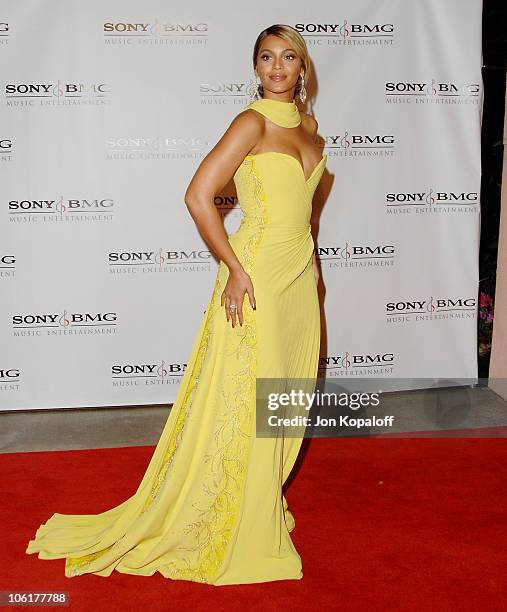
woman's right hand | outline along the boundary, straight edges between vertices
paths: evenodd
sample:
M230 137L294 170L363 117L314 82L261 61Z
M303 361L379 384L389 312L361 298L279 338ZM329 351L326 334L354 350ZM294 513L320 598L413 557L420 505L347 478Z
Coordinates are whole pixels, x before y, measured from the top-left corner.
M235 327L237 313L240 325L243 326L243 314L242 309L245 292L249 298L250 304L254 310L256 307L253 285L250 276L242 269L235 271L229 271L229 276L223 292L221 296L221 305L225 306L227 322L231 317L232 327ZM231 308L231 305L235 305L237 308Z

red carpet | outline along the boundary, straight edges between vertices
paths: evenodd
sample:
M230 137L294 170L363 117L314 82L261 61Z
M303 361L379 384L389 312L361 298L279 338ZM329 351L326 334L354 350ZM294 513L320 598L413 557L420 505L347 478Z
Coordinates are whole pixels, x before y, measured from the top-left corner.
M154 449L149 447L0 455L3 482L2 559L0 590L69 590L72 610L212 611L217 610L300 610L423 611L504 610L506 603L507 529L506 508L507 456L505 439L376 439L306 439L298 474L294 476L286 495L297 524L291 535L303 559L303 580L219 587L154 577L135 577L114 572L109 578L91 575L68 578L64 577L64 560L41 560L24 552L37 527L53 513L96 513L116 505L134 493Z

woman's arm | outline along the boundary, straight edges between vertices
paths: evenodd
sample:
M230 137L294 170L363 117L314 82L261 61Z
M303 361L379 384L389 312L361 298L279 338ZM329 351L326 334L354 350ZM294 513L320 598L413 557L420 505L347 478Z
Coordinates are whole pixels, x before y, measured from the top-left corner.
M239 323L243 325L242 306L245 291L249 294L251 306L256 307L251 280L239 261L230 244L221 218L214 203L215 196L223 187L229 183L238 167L248 153L262 137L264 129L264 119L256 112L247 110L238 114L233 120L223 136L201 162L187 188L184 198L185 203L203 238L217 256L229 268L229 279L222 295L222 305L226 305L226 316L229 321L229 304L236 304ZM232 325L235 326L236 312L231 310Z
M184 198L185 203L201 234L206 242L215 253L227 266L231 270L240 270L241 266L228 241L226 232L221 218L214 203L215 195L229 183L240 164L262 135L264 120L255 113L246 111L240 113L234 118L229 127L217 143L201 162L187 188Z

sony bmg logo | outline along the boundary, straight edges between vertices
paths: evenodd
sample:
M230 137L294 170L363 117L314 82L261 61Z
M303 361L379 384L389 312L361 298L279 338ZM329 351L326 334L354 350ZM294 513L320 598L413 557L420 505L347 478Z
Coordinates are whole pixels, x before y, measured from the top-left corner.
M432 79L431 81L415 82L389 82L385 83L385 93L393 95L398 94L420 96L458 96L462 95L477 96L480 90L480 85L476 83L462 83L458 84L451 82L442 82Z
M179 250L167 250L159 249L155 251L150 250L133 252L110 252L108 255L109 262L116 264L121 263L125 264L152 263L160 264L169 263L187 263L207 261L211 258L211 252L208 250L198 250L196 249L187 251Z
M186 363L167 363L163 361L159 364L116 364L111 367L111 373L113 377L135 377L144 376L152 378L153 377L159 377L164 378L170 376L176 376L184 373L187 365Z
M62 197L57 200L13 200L9 201L8 206L9 210L14 211L25 211L30 212L34 211L63 212L75 210L89 210L93 211L108 210L114 206L114 200L107 198L100 199L96 198L91 200L85 199L65 199Z
M432 205L442 203L446 204L453 203L477 203L480 195L476 192L463 192L441 191L430 189L422 192L392 193L388 193L385 200L390 203L413 205L418 204L431 206Z
M238 198L233 195L216 195L214 198L214 203L216 207L223 208L231 209L237 206L238 202Z
M208 31L208 23L185 24L179 23L160 23L157 19L154 23L146 22L137 23L121 22L107 22L103 24L103 31L108 32L137 34L180 33L178 32L189 33L198 32L200 33Z
M294 28L302 34L325 34L329 35L334 34L341 36L345 38L350 37L367 35L370 37L375 37L375 35L384 36L387 34L393 34L394 30L394 24L390 23L380 24L349 23L345 18L343 23L328 24L310 23L305 24L299 23L294 25Z
M459 298L455 299L449 298L434 298L432 295L429 299L388 302L386 305L386 312L397 314L401 313L405 314L426 312L466 310L475 309L476 305L476 299L472 297L468 298Z
M111 91L110 86L105 83L93 83L89 84L77 83L62 83L59 81L56 83L22 83L16 84L10 83L5 86L5 92L7 97L81 97L86 94L97 95L103 96Z
M352 134L346 129L343 134L330 135L325 137L325 145L334 148L349 148L360 147L361 149L370 148L390 148L394 145L395 139L394 135L388 134L378 134L374 135L362 134Z
M317 256L320 260L343 259L351 259L358 258L363 259L392 257L395 253L395 249L394 245L351 245L347 243L343 246L328 246L324 247L320 246L315 249Z
M226 83L218 81L214 83L201 83L199 87L201 94L209 95L218 94L236 96L241 95L245 96L249 95L251 85L249 86L245 83Z
M50 314L34 314L14 315L11 320L15 328L25 327L34 328L47 328L77 326L85 326L112 325L116 324L118 316L116 312L94 313L81 313L77 312L71 313L64 311L63 314L58 313Z
M319 359L319 364L321 368L332 369L346 369L354 367L383 366L392 366L394 363L394 353L362 354L352 354L346 351L343 355L327 356L321 356Z
M134 137L124 136L126 137L106 138L105 143L106 147L113 150L141 150L157 150L162 149L170 151L199 151L209 144L207 140L203 137L190 137L186 138L180 137Z
M20 377L20 370L16 368L2 368L4 369L0 369L0 380L4 380L8 381L10 380L19 379Z

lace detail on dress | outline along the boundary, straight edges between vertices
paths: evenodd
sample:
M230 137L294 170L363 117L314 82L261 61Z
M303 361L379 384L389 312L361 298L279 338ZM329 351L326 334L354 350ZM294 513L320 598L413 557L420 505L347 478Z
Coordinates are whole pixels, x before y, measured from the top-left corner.
M214 435L216 446L212 453L206 455L205 462L211 471L205 482L202 501L193 504L200 512L198 520L188 524L184 533L194 533L195 545L188 550L197 552L197 563L192 563L187 559L183 567L179 567L173 562L162 567L169 576L201 582L212 583L220 568L225 556L239 511L251 445L253 420L255 415L256 394L257 342L255 316L246 293L243 308L243 326L228 327L228 333L232 335L229 344L234 346L223 355L228 367L222 392L223 403ZM257 205L257 223L242 250L241 263L247 273L252 276L256 253L267 218L264 191L253 160L243 160L250 170L250 178L255 181L255 197Z
M263 229L267 223L267 208L265 200L265 195L262 183L258 171L254 157L248 157L243 162L250 171L250 177L254 184L254 195L257 209L249 211L249 221L255 220L257 227L245 244L243 251L243 260L242 264L247 274L252 275L255 255L256 250L261 238Z

